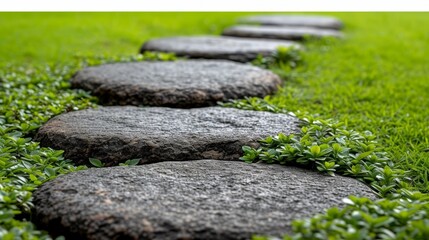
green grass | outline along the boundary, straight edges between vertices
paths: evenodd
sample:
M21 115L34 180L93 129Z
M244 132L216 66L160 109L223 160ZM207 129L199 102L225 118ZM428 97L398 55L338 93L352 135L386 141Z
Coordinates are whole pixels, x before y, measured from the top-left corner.
M4 239L25 238L26 235L46 237L45 235L31 230L32 226L22 219L31 207L30 194L37 185L62 173L77 170L64 162L60 152L39 147L28 139L38 127L51 117L65 111L84 108L91 105L91 99L85 93L68 89L67 78L77 69L82 67L83 58L92 59L99 54L108 57L125 56L135 54L144 40L155 37L179 35L217 34L225 27L233 23L236 17L246 15L246 13L0 13L0 65L2 69L0 76L0 118L1 122L0 183L0 236ZM429 32L423 27L429 25L429 15L424 13L329 13L344 20L346 39L337 41L313 41L308 43L302 57L304 63L292 70L287 67L279 67L274 71L287 78L284 88L272 97L265 98L266 102L280 109L296 112L306 112L320 119L332 119L346 123L346 127L360 132L371 131L377 138L378 144L399 169L409 170L414 190L429 193L429 97L429 70L427 66ZM412 228L423 229L429 225L427 208L418 203L395 203L398 209L408 209L407 215L414 216L418 210L424 215L401 233L410 236ZM305 235L313 236L310 229L324 229L333 217L345 219L357 208L353 207L340 213L333 211L326 216L296 227ZM361 203L357 199L354 204L364 211L372 211L370 206L388 206L386 212L392 211L391 203ZM44 67L46 63L57 65L50 69ZM91 60L91 64L99 62ZM257 108L262 104L258 101Z
M379 136L379 140L400 168L413 170L413 177L416 185L422 192L429 192L429 97L429 85L427 61L429 33L421 30L418 24L429 23L429 16L421 14L362 14L360 18L348 23L347 18L343 17L348 27L345 31L348 37L343 41L330 43L323 48L318 44L310 45L304 57L306 65L296 70L285 88L267 101L273 104L284 107L291 111L306 111L313 114L318 114L322 119L333 118L346 123L350 129L361 131L369 130Z
M137 53L142 43L149 38L178 35L217 34L221 32L223 28L233 23L236 17L244 14L231 13L216 14L212 13L89 13L0 13L0 31L2 35L0 42L0 62L19 64L25 63L34 64L39 64L43 62L66 62L72 60L75 56L110 55L108 56L128 55Z

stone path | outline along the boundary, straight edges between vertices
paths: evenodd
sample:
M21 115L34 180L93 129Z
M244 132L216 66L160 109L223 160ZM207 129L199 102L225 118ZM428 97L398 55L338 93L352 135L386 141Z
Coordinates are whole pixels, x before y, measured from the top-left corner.
M143 166L91 169L62 176L44 185L34 194L35 216L41 225L45 226L51 233L71 236L75 239L155 239L164 240L187 239L248 239L255 233L279 237L292 230L288 222L298 218L308 217L334 205L342 206L341 199L351 195L365 196L375 199L374 195L366 185L347 177L332 177L298 168L264 164L248 164L241 162L208 160L185 162L167 162Z
M288 41L274 40L250 39L230 37L210 36L193 36L191 37L177 37L161 38L147 41L141 48L141 52L150 51L167 52L174 53L178 56L183 56L191 58L216 59L223 59L241 62L248 62L254 59L259 55L266 56L271 56L280 46L300 48L300 45L296 43Z
M88 163L88 158L97 158L105 162L107 166L112 166L129 159L141 159L141 163L149 163L163 161L177 161L199 159L214 159L237 160L242 153L240 148L245 145L257 146L260 139L281 132L288 134L299 131L297 118L284 114L278 114L267 112L258 112L231 108L215 107L187 109L162 108L156 107L145 108L133 107L101 107L95 110L86 110L72 112L58 116L52 119L39 130L36 139L44 146L65 150L65 157L73 160L78 164Z
M90 91L94 95L98 97L101 103L109 105L135 105L181 107L187 108L214 105L219 101L226 101L230 99L238 99L251 96L263 97L274 92L282 82L278 76L269 71L249 65L219 60L191 60L187 61L163 62L142 62L109 64L85 69L77 73L71 81L73 87L80 88Z
M88 68L77 73L72 80L73 87L84 89L99 97L102 103L108 105L148 105L152 107L118 106L70 112L53 118L40 128L35 138L41 145L65 150L65 157L79 164L88 164L88 158L98 158L108 167L130 159L139 159L142 166L94 168L66 175L44 184L34 194L34 221L53 235L64 235L70 239L248 239L253 233L279 236L291 230L291 220L311 216L333 206L341 206L341 198L351 195L375 198L369 187L354 179L338 176L332 177L308 170L278 165L248 164L237 160L242 155L241 146L248 145L257 147L259 139L282 132L288 134L299 132L299 120L291 115L216 107L194 108L213 105L218 101L254 96L260 97L273 93L281 83L279 76L253 66L227 61L248 62L259 56L272 56L279 46L302 48L292 41L213 36L164 38L151 40L142 45L141 51L162 51L193 58L225 60L194 60L167 62L117 63ZM294 36L284 26L300 26L326 29L311 30L315 35L340 29L343 24L334 18L292 16L246 17L240 21L272 25L280 25L284 27L237 27L224 31L229 34L248 31L243 37L286 38L298 39L304 32Z
M256 38L277 39L286 40L302 40L308 37L317 38L328 37L332 37L341 38L342 36L341 32L335 30L305 27L295 27L273 26L261 26L243 25L239 25L228 28L223 31L222 35L227 36L237 37Z
M339 20L333 17L323 16L298 15L297 15L261 15L257 16L249 16L238 19L240 23L251 24L271 25L280 26L291 26L312 27L319 28L334 29L339 30L343 28L343 23Z

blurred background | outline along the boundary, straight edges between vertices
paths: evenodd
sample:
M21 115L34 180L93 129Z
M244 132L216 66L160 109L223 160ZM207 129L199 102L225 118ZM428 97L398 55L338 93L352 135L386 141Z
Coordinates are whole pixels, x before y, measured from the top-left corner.
M226 27L234 24L238 17L256 14L254 13L100 13L35 13L0 13L0 64L37 64L47 62L61 62L69 60L77 56L106 55L110 56L135 54L143 42L150 38L179 35L218 34ZM429 32L426 28L429 24L429 14L425 13L309 13L313 15L326 15L335 16L344 21L346 27L344 31L348 37L368 44L372 44L374 48L382 49L383 45L377 46L373 44L389 41L397 45L398 50L419 51L419 45L429 40Z

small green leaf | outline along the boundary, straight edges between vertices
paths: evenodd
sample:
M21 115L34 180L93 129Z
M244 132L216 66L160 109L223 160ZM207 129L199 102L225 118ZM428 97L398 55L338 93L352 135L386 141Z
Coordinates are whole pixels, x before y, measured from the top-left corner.
M49 167L45 168L44 172L50 177L57 175L56 174L55 170Z
M355 160L358 161L362 160L363 159L373 153L371 152L373 151L367 151L369 152L365 152L358 155Z
M29 177L32 182L33 180L33 182L38 180L38 179L35 175L31 174L30 173Z
M99 168L104 166L104 165L99 159L93 158L89 158L89 162L94 166Z
M140 159L129 159L131 160L127 160L125 163L125 165L129 166L133 166L137 165L140 161Z
M249 146L242 146L242 151L245 153L253 151L251 150L253 149Z
M319 146L315 145L310 148L310 152L314 155L317 155L315 156L319 155L319 154L321 150L321 148Z

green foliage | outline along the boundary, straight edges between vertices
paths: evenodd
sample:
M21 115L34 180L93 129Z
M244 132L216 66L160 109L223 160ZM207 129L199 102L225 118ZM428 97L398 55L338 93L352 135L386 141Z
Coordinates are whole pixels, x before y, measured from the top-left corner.
M429 51L429 45L421 38L422 32L411 23L413 17L406 15L385 16L383 20L372 15L367 15L367 19L363 21L351 20L346 25L345 40L326 42L311 41L306 44L306 50L301 52L302 61L306 64L298 65L295 69L275 67L271 68L286 79L284 86L275 94L265 99L267 104L273 105L280 109L286 109L298 115L297 111L314 114L321 119L334 119L339 122L343 122L347 128L361 132L370 131L379 136L378 140L398 168L409 171L414 185L420 191L429 193L429 129L427 125L429 113L429 98L425 97L429 91L429 83L426 72L426 56ZM400 49L406 48L407 42L413 42L413 50L405 57ZM423 21L429 21L421 15L415 15L415 19ZM369 19L377 23L370 26L363 26ZM398 38L388 40L387 35L396 33ZM395 24L396 17L402 19ZM406 21L411 28L404 27ZM383 33L379 30L383 24Z
M34 229L31 223L27 222L31 207L31 193L37 186L62 174L83 169L85 167L75 167L69 161L64 159L62 155L63 151L59 151L40 147L38 143L32 142L30 137L39 126L55 115L63 112L80 109L92 106L91 99L86 92L67 90L68 84L65 80L69 67L58 70L47 68L42 71L32 70L5 71L1 72L0 101L0 212L0 239L45 239L49 237L41 232ZM17 220L15 216L22 216L23 221Z
M103 164L99 159L93 158L89 158L89 161L91 164L92 165L95 167L100 168L104 166L104 162Z
M1 35L0 44L0 66L7 64L31 66L54 63L69 64L74 61L74 54L87 57L103 55L104 56L133 55L137 53L142 43L150 38L173 36L184 36L202 34L208 35L213 34L219 34L225 27L233 25L237 17L245 15L241 13L222 13L175 12L162 13L158 12L132 13L108 12L101 13L77 12L45 13L41 12L11 13L1 12L0 17L0 31Z
M291 165L297 165L327 173L333 177L336 173L356 178L371 185L381 197L386 197L396 193L399 188L408 185L407 172L393 167L393 163L375 139L376 138L372 133L368 131L362 134L352 130L347 130L342 124L331 121L315 120L307 118L308 124L302 127L300 132L294 135L285 135L281 133L273 137L269 136L261 141L261 147L256 149L245 146L243 148L244 155L241 159L247 162L255 162L262 161L268 163L275 163Z
M284 240L343 239L358 240L383 239L429 239L429 195L416 191L412 191L407 171L397 168L386 152L382 151L383 147L376 141L376 137L370 132L361 133L351 130L347 130L342 123L337 123L331 120L327 121L320 120L300 114L304 123L299 133L292 135L285 135L281 133L274 137L270 136L260 141L262 146L256 149L248 146L242 146L243 154L241 160L251 163L260 161L268 163L275 163L289 165L296 165L324 172L332 176L336 173L356 178L370 185L381 198L375 201L365 198L360 198L352 196L343 200L347 205L344 209L332 208L323 213L308 219L293 221L293 234L284 236ZM286 111L272 105L261 99L253 98L248 98L243 100L233 101L223 104L225 106L276 112L286 114L291 114ZM272 238L265 236L254 236L252 240L268 240Z
M292 225L294 234L290 236L285 236L283 240L312 240L341 239L356 240L389 239L406 240L411 239L422 240L429 239L429 197L422 197L420 193L411 192L403 190L403 198L394 200L382 199L374 201L367 198L358 198L352 196L343 200L346 205L343 209L334 208L328 209L325 214L320 214L305 220L294 221ZM251 240L270 240L270 237L256 236Z
M140 161L140 159L131 159L126 161L123 163L118 164L121 166L133 166L137 165Z
M152 52L148 51L141 54L126 56L121 55L119 56L95 55L90 56L86 55L86 56L78 54L74 55L75 59L79 64L81 66L91 66L103 64L123 62L127 62L150 61L174 61L178 59L175 55L171 53L157 52Z
M429 130L427 122L429 100L426 96L429 89L427 78L428 33L421 26L429 23L429 19L426 13L328 13L345 21L345 41L327 40L306 42L306 51L301 52L299 64L294 65L269 63L264 59L260 65L271 69L288 81L275 95L263 99L253 98L236 103L237 107L287 113L286 109L293 112L300 118L317 113L317 119L333 119L344 123L345 129L353 129L362 133L368 130L376 134L379 148L376 152L387 152L389 158L394 164L390 169L400 169L410 171L413 187L422 192L429 192ZM19 156L14 159L22 165L0 165L0 190L7 201L0 200L0 239L46 239L47 235L34 229L23 214L32 203L24 197L33 190L24 188L25 181L35 185L48 179L43 163L25 160L23 154L32 141L24 143L42 123L54 115L66 111L92 106L95 100L90 98L87 93L68 90L67 75L72 74L74 68L106 62L106 58L91 57L88 61L81 58L91 55L104 55L112 61L122 60L112 56L135 53L144 40L154 37L199 34L216 34L244 13L113 13L82 13L0 13L0 32L4 33L0 42L0 66L33 64L31 68L20 69L2 68L0 76L1 94L1 125L5 132L0 134L2 138L0 158L2 163L10 156ZM406 194L405 189L396 191L395 200L381 199L382 203L370 201L363 204L348 205L345 211L338 214L332 210L315 218L296 222L310 222L305 230L295 226L295 239L341 239L342 234L357 232L348 239L364 239L368 236L384 237L368 225L366 220L354 221L353 213L361 211L376 219L383 215L374 209L391 204L396 206L403 215L416 216L412 221L403 221L404 216L395 215L386 209L384 215L396 219L388 229L396 235L392 239L427 239L427 201L420 193ZM326 166L312 165L321 167L323 171L339 174L337 166ZM3 184L7 175L17 171L15 182ZM53 150L36 147L41 159L45 159L45 153ZM53 169L58 168L58 172L75 170L64 169L60 171L59 162L49 161ZM19 172L24 166L35 172L31 178L29 173ZM59 63L56 67L40 67L44 62ZM10 137L20 139L17 143L7 142ZM319 150L311 145L309 151L315 153ZM392 192L388 185L380 191ZM368 156L361 155L365 161Z
M295 68L300 64L302 64L302 59L300 53L300 49L293 47L288 48L286 47L279 47L275 53L272 56L264 57L260 54L252 63L257 66L265 68L274 68L274 67L283 69L291 69Z
M89 163L95 167L100 168L105 166L105 162L104 164L101 160L94 158L89 158ZM140 159L131 159L124 162L125 163L120 163L119 166L133 166L137 165L140 161Z
M397 239L401 240L416 239L424 240L429 238L429 204L427 196L424 200L416 193L407 192L408 196L404 198L392 200L382 199L375 201L365 198L352 197L343 200L347 205L344 209L332 208L327 210L325 214L321 214L306 220L298 221L293 221L293 230L296 234L289 236L285 236L283 240L308 239L351 239L369 240L374 239ZM409 200L412 198L416 200Z
M351 197L344 200L348 204L344 209L330 208L325 213L306 219L293 221L293 234L283 238L288 239L429 239L429 195L418 191L428 192L428 128L422 124L428 113L421 101L428 103L420 97L423 93L420 88L427 89L427 83L422 80L417 73L422 71L423 58L411 64L403 60L403 70L392 68L389 61L394 52L384 52L385 58L377 63L398 74L405 69L417 71L412 74L393 75L379 69L362 75L361 70L370 61L367 56L355 57L343 57L353 50L355 42L348 45L343 42L317 43L309 43L307 51L301 52L304 65L298 65L295 69L274 64L266 66L288 80L276 95L263 98L252 98L224 103L223 106L288 114L292 111L303 121L301 132L288 136L281 134L264 139L258 149L244 146L242 160L249 162L261 161L271 163L297 165L331 174L339 174L354 177L370 185L382 199L374 201L364 198ZM379 45L377 49L382 52L387 50L385 46ZM321 121L320 119L333 117L337 120ZM268 237L256 236L252 239L271 239ZM368 129L382 137L375 137ZM311 116L308 112L320 114ZM355 51L362 52L361 47ZM354 128L361 131L348 130Z
M63 151L40 147L38 143L30 140L36 129L54 116L65 112L94 107L96 99L90 96L87 92L69 89L68 79L80 68L90 65L122 61L161 60L175 60L174 55L161 53L146 53L142 55L110 58L106 57L94 57L90 59L77 58L76 64L61 66L48 66L41 68L15 68L11 67L3 69L0 73L0 239L49 239L48 235L35 229L32 224L28 222L32 205L31 198L33 190L39 185L60 175L87 168L83 166L75 166L63 157ZM95 167L102 167L103 163L96 159L89 159ZM135 159L126 161L125 165L136 165L139 161Z

